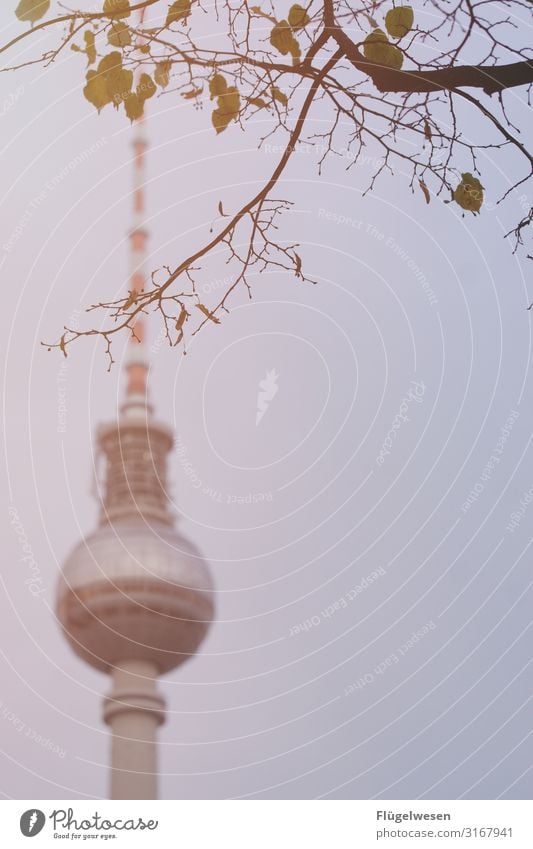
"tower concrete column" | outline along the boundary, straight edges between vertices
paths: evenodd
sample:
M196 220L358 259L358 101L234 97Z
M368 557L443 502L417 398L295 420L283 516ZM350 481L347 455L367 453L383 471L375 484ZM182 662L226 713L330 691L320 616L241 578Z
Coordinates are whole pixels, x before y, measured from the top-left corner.
M165 702L161 694L157 692L157 667L148 661L127 660L117 665L112 671L112 690L104 703L104 720L110 726L112 734L111 753L111 786L110 799L157 799L157 766L156 739L158 726L164 722L165 712Z

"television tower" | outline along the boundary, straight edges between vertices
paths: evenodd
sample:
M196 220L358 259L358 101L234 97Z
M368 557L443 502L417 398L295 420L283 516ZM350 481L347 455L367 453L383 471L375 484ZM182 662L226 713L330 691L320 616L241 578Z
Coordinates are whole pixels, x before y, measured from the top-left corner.
M104 701L103 717L112 732L110 799L157 799L157 728L165 719L165 701L157 686L157 679L194 655L207 632L214 613L214 593L209 571L198 550L176 529L166 487L167 457L173 446L173 435L168 426L156 420L147 398L148 359L145 343L145 319L139 316L129 342L126 366L126 393L117 421L100 427L97 434L97 451L105 457L105 474L99 484L101 507L98 528L75 547L62 568L57 593L57 613L67 640L78 655L93 667L110 675L113 687ZM146 147L143 118L134 124L134 220L131 235L131 290L142 291L145 283L144 265L147 235L144 225L144 167Z

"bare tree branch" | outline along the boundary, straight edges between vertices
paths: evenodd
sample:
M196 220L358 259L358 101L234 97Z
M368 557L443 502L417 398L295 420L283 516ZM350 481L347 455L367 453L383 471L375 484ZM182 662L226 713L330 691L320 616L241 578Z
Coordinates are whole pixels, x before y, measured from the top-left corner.
M29 57L1 70L13 70L40 62L47 68L67 46L86 55L84 97L99 111L110 103L131 121L143 114L145 96L132 88L133 73L143 74L149 94L185 99L200 107L212 105L213 136L229 129L246 131L249 119L260 111L268 126L261 143L276 133L283 138L283 152L275 168L259 189L235 214L224 215L222 229L189 255L151 274L151 285L132 302L127 296L116 301L95 303L87 310L105 313L104 327L66 330L56 345L64 354L72 341L88 335L103 338L111 364L111 342L117 332L135 333L135 317L152 309L160 315L169 344L183 344L206 323L218 323L239 287L251 297L251 273L282 269L310 283L296 245L278 234L279 217L292 206L289 199L272 196L298 145L315 145L319 173L328 159L344 149L348 168L357 168L370 148L375 165L370 172L367 191L399 165L408 185L427 203L440 195L461 205L466 214L482 212L484 189L478 164L488 152L494 157L512 146L519 157L502 202L533 175L533 156L505 96L509 90L522 89L519 96L527 105L533 82L533 54L525 34L532 7L529 0L427 0L418 21L419 9L413 11L414 24L396 32L387 23L388 14L399 7L387 0L313 0L304 8L287 0L264 0L264 6L251 6L244 0L219 0L215 6L204 7L200 0L131 0L131 11L152 7L152 26L103 10L103 0L96 0L102 11L72 11L36 24L0 47L3 54L37 34L60 32L58 43L39 58ZM196 280L209 256L216 250L236 269L234 281L217 304L201 303ZM320 102L323 132L305 136L309 112ZM208 42L195 30L201 16L213 16L211 33L219 33ZM515 226L515 251L530 231L530 215ZM113 18L119 17L125 44L116 43ZM386 52L372 51L372 39L379 38ZM470 119L475 127L481 137L471 141ZM81 46L73 41L78 32L85 38Z

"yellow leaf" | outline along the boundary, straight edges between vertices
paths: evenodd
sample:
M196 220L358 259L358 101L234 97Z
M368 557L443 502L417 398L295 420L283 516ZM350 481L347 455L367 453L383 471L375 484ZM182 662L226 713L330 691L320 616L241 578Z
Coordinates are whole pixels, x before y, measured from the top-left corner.
M122 56L118 51L114 51L105 55L100 61L98 67L98 73L103 76L107 87L108 94L116 109L118 109L121 102L130 94L133 81L133 72L123 69L122 64Z
M177 0L169 7L166 22L167 27L174 22L185 20L191 14L191 0Z
M288 103L288 99L286 95L276 87L274 85L271 90L273 99L281 103L286 106Z
M268 108L269 104L263 99L261 98L249 97L251 98L247 98L247 102L254 106L258 108Z
M116 109L118 109L121 103L125 101L130 96L133 82L133 75L132 71L121 69L117 74L113 73L107 76L107 88Z
M290 8L288 16L288 21L293 30L295 31L304 27L310 22L310 18L305 9L300 4L295 4Z
M86 79L87 83L83 90L85 98L99 111L107 104L111 101L106 81L104 76L95 71L90 70L87 74Z
M209 80L209 88L210 94L212 99L221 95L225 93L228 87L227 82L224 76L220 74L216 74Z
M154 77L155 81L160 87L165 88L169 83L172 64L171 60L164 60L156 64L155 67Z
M276 19L270 15L262 11L262 9L258 6L250 6L250 11L256 15L264 18L268 20L274 24L276 24Z
M95 37L94 33L90 30L86 30L84 33L84 38L86 45L85 52L87 56L88 64L92 64L96 61L97 55L95 45Z
M184 324L189 314L183 306L180 313L180 314L176 322L175 327L177 331L181 331Z
M198 97L203 93L203 89L200 85L200 87L196 87L181 93L182 98L190 100Z
M41 18L48 12L50 5L50 0L20 0L20 1L15 11L16 16L22 21L29 21L32 25Z
M220 320L210 312L206 306L202 304L196 304L196 307L208 318L213 322L220 325Z
M231 116L224 113L218 108L213 111L211 118L213 126L218 134L224 131L232 120Z
M118 21L112 23L110 28L107 33L107 40L113 47L122 48L131 45L132 41L130 30L127 24Z
M135 290L130 290L127 298L122 308L124 312L132 306L136 304L138 299L138 292Z
M102 57L98 66L98 72L104 74L107 79L114 75L118 75L122 69L122 56L118 51L114 51Z
M240 111L240 95L238 89L234 86L227 86L225 79L221 75L217 75L220 79L213 85L215 78L210 81L210 89L215 88L217 90L224 89L222 93L217 96L217 107L212 114L212 122L215 129L218 134L224 131L232 120L237 119Z
M124 106L127 116L130 120L132 122L138 119L143 115L144 107L144 100L139 97L136 93L131 93L124 98Z
M425 182L421 177L419 180L419 185L424 195L427 204L431 203L430 202L430 193L428 188Z
M458 204L462 208L475 214L479 211L482 205L484 197L483 188L479 180L470 173L467 172L462 174L461 182L453 192L453 198Z
M104 5L103 10L108 18L117 19L122 19L128 17L131 12L129 0L104 0Z
M144 101L154 96L157 90L155 84L149 75L143 72L140 77L139 82L136 87L136 93L140 100Z
M240 109L240 97L238 89L233 86L227 88L223 94L219 96L217 101L218 107L222 113L230 116L230 120L237 117Z
M292 64L295 66L300 64L302 57L302 51L300 50L300 46L295 38L291 47Z
M395 38L402 38L411 30L414 20L414 15L412 7L408 6L398 6L388 11L385 20L386 29L391 36Z

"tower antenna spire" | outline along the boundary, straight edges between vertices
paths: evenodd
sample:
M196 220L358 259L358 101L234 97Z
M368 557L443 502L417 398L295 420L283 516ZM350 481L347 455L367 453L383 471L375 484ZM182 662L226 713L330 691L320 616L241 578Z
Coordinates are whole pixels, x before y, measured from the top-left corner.
M143 292L146 281L146 252L148 236L145 224L145 164L147 145L144 112L133 124L133 161L134 165L133 204L133 219L130 234L130 293L135 299ZM149 364L146 343L147 328L145 316L140 312L134 319L126 357L126 371L127 375L126 392L126 409L136 405L146 406L147 382ZM145 7L139 11L139 26L143 26L145 14ZM135 85L140 81L141 71L140 66L136 70L134 77Z

